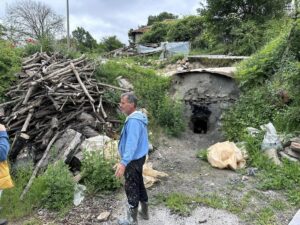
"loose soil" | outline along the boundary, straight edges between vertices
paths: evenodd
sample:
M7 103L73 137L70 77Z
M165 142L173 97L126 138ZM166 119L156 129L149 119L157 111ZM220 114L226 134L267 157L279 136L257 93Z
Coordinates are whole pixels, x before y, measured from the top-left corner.
M138 224L149 225L194 225L198 224L213 225L229 225L262 224L260 221L260 211L271 205L274 200L280 201L285 204L285 208L281 210L276 210L272 222L264 224L277 224L283 225L288 224L296 211L296 209L289 205L284 197L284 193L272 191L262 192L255 188L257 184L257 180L256 176L246 176L241 172L237 172L229 170L222 170L213 168L206 162L196 157L196 153L201 149L206 149L211 145L219 141L224 141L219 131L210 131L206 134L195 134L188 129L182 136L178 138L160 137L158 148L150 155L149 160L153 163L153 167L158 170L168 173L169 177L156 184L148 190L150 205L150 220L146 221L140 220ZM98 224L117 224L117 218L125 217L125 199L124 190L121 189L112 194L88 197L77 207L73 207L68 213L62 216L43 210L38 211L30 220L41 221L33 224L65 224L72 225L83 224L87 225ZM225 210L215 209L207 206L201 205L196 206L191 212L190 216L181 216L172 212L162 203L157 200L157 196L166 196L174 192L185 194L191 196L195 196L200 194L211 193L228 198L233 202L239 203L244 195L250 192L250 200L244 211L236 214L231 213ZM97 219L100 213L109 210L111 214L108 221L100 223ZM12 224L27 224L22 221Z

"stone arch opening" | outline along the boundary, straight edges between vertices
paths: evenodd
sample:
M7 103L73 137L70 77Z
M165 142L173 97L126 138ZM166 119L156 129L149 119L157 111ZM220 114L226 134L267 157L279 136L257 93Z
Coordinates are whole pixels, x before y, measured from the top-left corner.
M231 106L235 102L238 97L239 93L238 87L235 81L231 76L231 74L222 74L222 70L222 68L216 68L210 72L208 69L202 70L187 71L183 73L178 73L173 76L173 83L171 91L172 97L185 103L185 116L188 126L194 133L203 134L213 132L221 127L221 119L223 111ZM219 74L218 70L221 71Z

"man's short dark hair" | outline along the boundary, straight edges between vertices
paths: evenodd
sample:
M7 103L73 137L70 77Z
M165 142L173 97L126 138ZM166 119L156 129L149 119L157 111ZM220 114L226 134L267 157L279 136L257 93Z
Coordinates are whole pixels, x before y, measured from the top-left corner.
M137 104L138 100L136 96L133 92L125 92L127 93L123 93L121 96L121 98L126 97L127 95L127 99L129 103L133 103L136 108L137 106Z

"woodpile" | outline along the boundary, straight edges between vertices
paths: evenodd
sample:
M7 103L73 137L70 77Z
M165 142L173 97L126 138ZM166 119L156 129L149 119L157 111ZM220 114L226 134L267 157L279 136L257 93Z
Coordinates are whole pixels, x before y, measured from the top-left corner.
M50 55L43 53L37 53L25 59L22 63L22 69L20 73L16 74L18 81L6 94L10 101L0 104L0 109L5 112L1 122L6 125L9 134L13 141L9 155L10 161L15 162L25 151L27 156L30 155L35 163L47 164L47 162L38 162L42 159L45 160L53 144L59 148L65 149L61 152L60 158L70 162L70 153L75 154L79 144L85 138L92 137L118 126L120 122L113 117L118 109L118 105L112 102L106 97L108 93L122 92L127 90L122 88L99 82L94 78L93 73L95 69L95 63L88 61L84 55L76 59L68 59L57 53ZM63 136L68 143L68 146L56 144Z

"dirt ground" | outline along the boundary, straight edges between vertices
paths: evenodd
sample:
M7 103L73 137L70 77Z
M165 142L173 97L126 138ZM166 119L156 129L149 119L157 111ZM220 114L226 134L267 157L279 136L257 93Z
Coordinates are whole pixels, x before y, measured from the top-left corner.
M261 216L260 211L277 201L286 203L285 209L276 211L273 222L264 224L273 224L284 225L289 223L295 212L297 210L288 204L283 196L283 193L271 191L262 192L255 188L257 178L248 176L246 180L242 180L243 174L228 170L221 170L212 168L208 163L196 157L196 154L199 149L204 149L219 141L223 141L218 131L211 131L206 134L194 134L192 131L188 130L179 138L160 137L158 149L153 152L149 158L155 169L168 173L169 177L161 181L148 190L150 205L150 220L146 221L140 220L138 224L149 225L194 225L198 224L215 225L263 224L258 220ZM103 224L108 225L117 224L117 218L125 216L125 197L123 188L110 195L101 195L86 198L78 207L73 207L67 214L62 217L56 214L41 210L31 217L31 220L41 221L36 224L66 224L70 225L81 224L91 225L96 224ZM229 198L234 202L242 201L242 196L247 193L252 193L251 197L243 213L233 214L228 211L207 207L209 206L199 205L191 212L190 216L185 217L173 213L162 203L157 203L157 195L166 196L171 193L183 193L190 196L194 196L198 194L211 193ZM100 223L97 219L100 213L106 210L112 212L108 221ZM26 224L24 221L14 224Z

